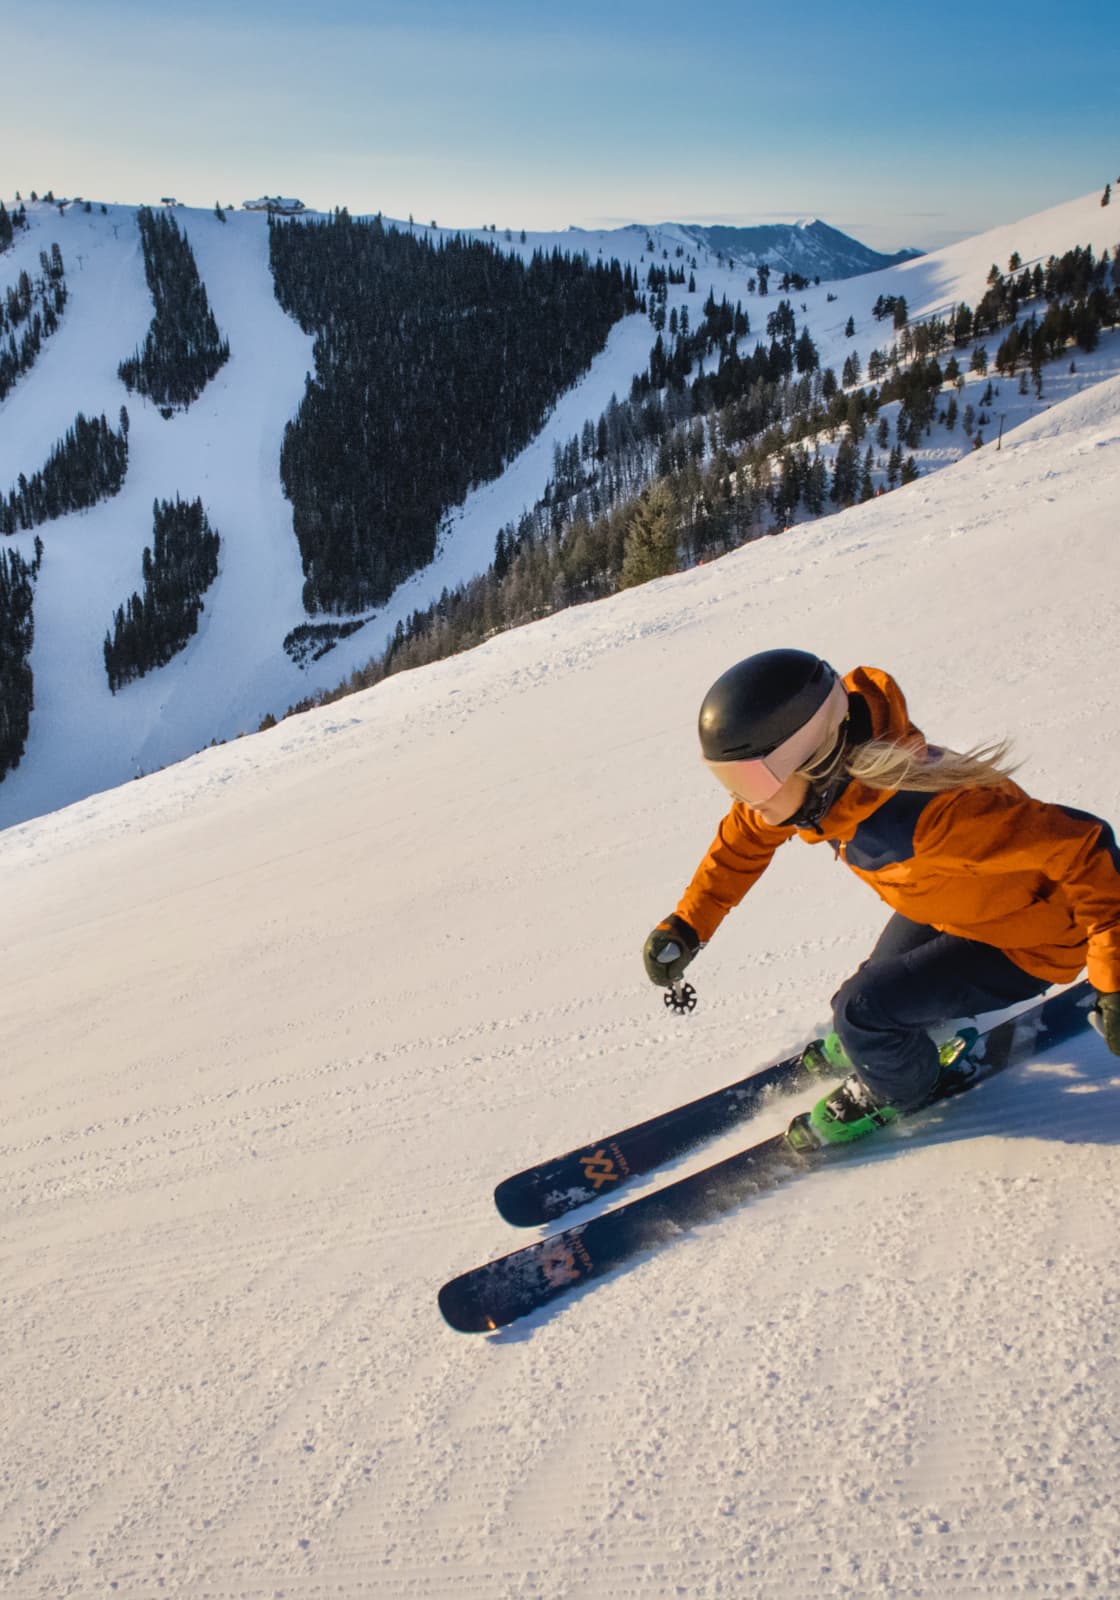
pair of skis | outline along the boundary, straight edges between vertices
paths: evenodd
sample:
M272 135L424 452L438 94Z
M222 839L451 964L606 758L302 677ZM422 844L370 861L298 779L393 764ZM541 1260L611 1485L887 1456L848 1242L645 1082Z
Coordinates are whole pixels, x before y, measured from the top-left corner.
M450 1326L461 1332L493 1332L694 1226L728 1211L746 1199L837 1158L837 1147L796 1148L784 1133L761 1141L699 1172L670 1183L652 1193L546 1237L451 1280L439 1292L439 1307ZM498 1211L510 1222L523 1227L548 1223L619 1188L627 1179L647 1173L751 1116L771 1092L790 1092L820 1081L797 1053L723 1089L506 1179L494 1192ZM1085 981L988 1028L940 1098L948 1098L1067 1041L1087 1028L1094 993Z

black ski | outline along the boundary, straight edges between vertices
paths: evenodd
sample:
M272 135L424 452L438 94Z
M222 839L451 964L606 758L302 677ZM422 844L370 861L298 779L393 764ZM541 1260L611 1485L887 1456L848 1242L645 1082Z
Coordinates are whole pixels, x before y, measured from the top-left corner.
M503 1180L494 1191L495 1205L505 1220L517 1226L534 1226L549 1222L617 1188L628 1179L652 1171L754 1115L769 1090L792 1091L806 1086L821 1076L804 1068L800 1051L730 1085Z
M801 1173L838 1160L862 1145L796 1150L781 1133L705 1169L604 1214L533 1243L450 1281L439 1292L439 1306L449 1325L461 1332L491 1331L508 1324L695 1225L730 1210L750 1196L774 1188ZM1094 992L1083 982L995 1026L985 1034L950 1093L959 1094L1003 1070L1067 1041L1087 1027Z

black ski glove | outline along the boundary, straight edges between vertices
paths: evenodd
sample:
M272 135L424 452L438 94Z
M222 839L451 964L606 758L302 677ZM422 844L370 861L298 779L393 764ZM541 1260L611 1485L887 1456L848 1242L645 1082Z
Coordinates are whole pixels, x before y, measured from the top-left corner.
M673 913L664 919L651 933L645 943L643 956L646 972L652 982L658 986L669 987L677 981L698 951L701 944L698 934L685 920Z
M1096 1006L1090 1013L1090 1021L1114 1055L1120 1056L1120 992L1098 994Z

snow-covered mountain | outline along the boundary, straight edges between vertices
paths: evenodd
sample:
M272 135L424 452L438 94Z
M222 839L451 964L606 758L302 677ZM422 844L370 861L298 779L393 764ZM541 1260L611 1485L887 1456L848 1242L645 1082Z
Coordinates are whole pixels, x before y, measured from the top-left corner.
M734 1078L806 1037L883 922L882 906L824 852L791 844L693 967L701 1008L671 1020L641 971L640 946L706 849L723 805L696 757L695 710L713 677L749 650L786 642L894 671L928 734L955 744L1010 733L1033 792L1120 820L1115 510L1120 496L1120 377L1073 392L987 448L896 493L681 574L495 638L484 647L0 834L0 1064L5 1090L0 1132L0 1464L0 1588L15 1600L84 1595L372 1600L567 1600L615 1593L655 1600L998 1600L1120 1594L1120 1381L1115 1328L1120 1292L1120 1070L1094 1035L882 1136L841 1165L740 1209L500 1337L467 1341L441 1324L434 1295L443 1279L516 1243L489 1200L494 1181L528 1162ZM934 305L978 265L963 248L901 270L915 301ZM1053 248L1062 218L981 245L986 256ZM779 1127L804 1100L776 1106L690 1166ZM133 306L132 269L106 243L95 270ZM207 259L217 298L238 293L216 249ZM111 526L90 516L66 533L74 551ZM1084 238L1089 212L1072 209L1064 238ZM194 447L218 448L209 416Z
M797 274L808 279L835 280L881 270L922 254L917 248L907 248L892 254L877 252L819 219L813 218L790 224L766 224L743 226L685 224L681 231L715 252L730 256L745 264L756 266L765 263L779 273Z
M130 398L129 470L122 493L88 511L69 514L7 542L30 560L37 535L45 553L35 588L34 711L25 759L0 785L0 824L15 823L180 759L214 741L253 731L265 717L337 684L379 652L410 614L490 565L496 533L542 497L553 470L554 450L599 416L647 365L655 331L643 315L624 318L582 380L559 400L542 431L497 480L478 488L450 513L437 557L322 661L297 665L281 648L288 631L305 620L300 559L277 473L282 430L299 405L312 361L311 341L279 307L271 286L265 217L176 209L176 219L189 239L219 327L231 343L231 358L189 410L165 418L156 406ZM0 258L0 294L57 242L65 260L70 297L58 331L0 406L0 494L40 467L78 413L115 419L126 396L116 366L142 339L152 313L133 210L40 203L28 207L30 225ZM847 355L890 340L870 310L880 295L905 295L912 320L981 299L989 267L1017 251L1026 264L1081 244L1112 247L1116 230L1096 194L881 272L808 289L794 297L798 323L808 328L825 364L840 370ZM221 566L196 637L170 664L112 695L104 671L101 646L116 609L140 582L142 552L152 539L152 502L199 497L222 540ZM668 309L689 309L694 326L709 295L744 301L758 337L776 300L747 293L751 268L669 228L651 230L484 236L499 248L523 254L556 247L632 264L643 280L651 265L688 266L693 285L672 285ZM1117 369L1116 338L1109 337L1094 355L1049 376L1045 399L1002 392L999 411L1007 428ZM957 460L971 448L960 431L937 430L915 453L921 471Z

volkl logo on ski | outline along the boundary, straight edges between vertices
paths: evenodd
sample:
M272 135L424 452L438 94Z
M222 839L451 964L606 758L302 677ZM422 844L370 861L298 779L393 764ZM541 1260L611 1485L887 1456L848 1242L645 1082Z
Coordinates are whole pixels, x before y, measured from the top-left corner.
M626 1173L620 1172L616 1163L607 1153L606 1148L600 1148L591 1155L581 1156L580 1161L585 1176L597 1191L606 1184L619 1182Z
M560 1288L577 1281L589 1271L592 1265L590 1256L577 1237L559 1238L549 1242L541 1252L538 1264L543 1277L551 1288Z

